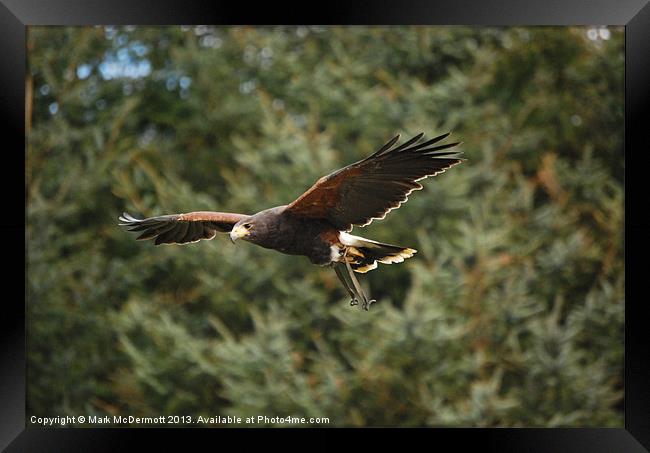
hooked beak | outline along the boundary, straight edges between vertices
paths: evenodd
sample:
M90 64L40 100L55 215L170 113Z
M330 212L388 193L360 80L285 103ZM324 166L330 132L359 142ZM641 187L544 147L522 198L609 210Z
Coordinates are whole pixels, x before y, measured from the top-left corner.
M229 235L232 242L235 243L236 240L244 237L249 235L250 233L247 229L242 226L244 225L236 225L231 231Z

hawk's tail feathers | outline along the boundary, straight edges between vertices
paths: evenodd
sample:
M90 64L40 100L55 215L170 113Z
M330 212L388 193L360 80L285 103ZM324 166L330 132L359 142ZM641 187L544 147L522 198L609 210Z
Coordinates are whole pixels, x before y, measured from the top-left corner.
M378 263L389 264L400 263L416 254L417 250L411 248L382 243L363 238L345 233L341 233L340 239L343 244L348 246L348 256L352 269L358 273L365 273L376 268Z

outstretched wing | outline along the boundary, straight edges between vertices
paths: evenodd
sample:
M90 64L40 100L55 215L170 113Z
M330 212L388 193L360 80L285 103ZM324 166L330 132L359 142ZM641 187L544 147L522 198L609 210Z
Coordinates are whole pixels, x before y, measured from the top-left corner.
M421 133L398 146L394 147L400 136L396 136L376 152L367 158L336 171L318 180L313 186L287 207L290 212L304 217L326 219L341 230L350 231L353 225L366 226L374 219L383 219L389 211L397 208L406 201L412 191L422 189L422 185L416 181L437 174L465 160L458 157L461 152L443 150L456 146L461 142L432 146L450 135L444 134L426 141L421 141L425 134Z
M142 219L137 219L126 213L119 217L120 225L126 227L129 231L142 232L136 239L140 240L155 239L155 245L166 244L184 244L197 242L203 239L209 240L214 238L217 232L230 232L235 224L240 220L249 216L241 214L204 211L199 211L183 214L164 215Z

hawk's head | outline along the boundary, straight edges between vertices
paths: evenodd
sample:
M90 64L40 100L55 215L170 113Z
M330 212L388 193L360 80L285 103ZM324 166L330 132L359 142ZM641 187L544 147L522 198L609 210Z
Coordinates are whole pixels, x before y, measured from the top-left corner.
M273 238L273 232L278 222L278 218L281 211L276 207L260 212L252 216L249 216L241 220L234 225L230 233L230 238L233 243L238 239L242 239L262 246L268 245L267 242L272 242Z
M252 217L250 217L242 220L235 224L230 232L230 238L233 243L238 239L250 240L254 230L254 225L255 223Z

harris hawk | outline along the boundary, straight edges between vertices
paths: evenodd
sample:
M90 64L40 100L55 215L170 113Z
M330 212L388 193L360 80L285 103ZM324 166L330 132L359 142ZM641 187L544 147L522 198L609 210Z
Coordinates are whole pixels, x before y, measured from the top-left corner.
M214 238L218 232L228 233L233 243L239 239L287 254L307 256L313 264L332 267L351 298L350 305L359 305L366 311L375 300L369 299L361 287L354 273L364 273L376 268L378 263L390 264L402 262L416 253L416 249L382 243L350 234L354 226L366 226L376 219L382 219L391 211L400 207L412 192L423 187L418 181L430 176L434 176L463 161L458 151L444 151L461 143L438 144L451 134L450 132L425 141L422 133L396 146L401 135L396 136L371 155L321 178L310 188L290 204L267 209L252 215L206 211L157 216L138 220L125 212L119 219L129 231L141 232L137 240L153 239L155 244L186 244Z

